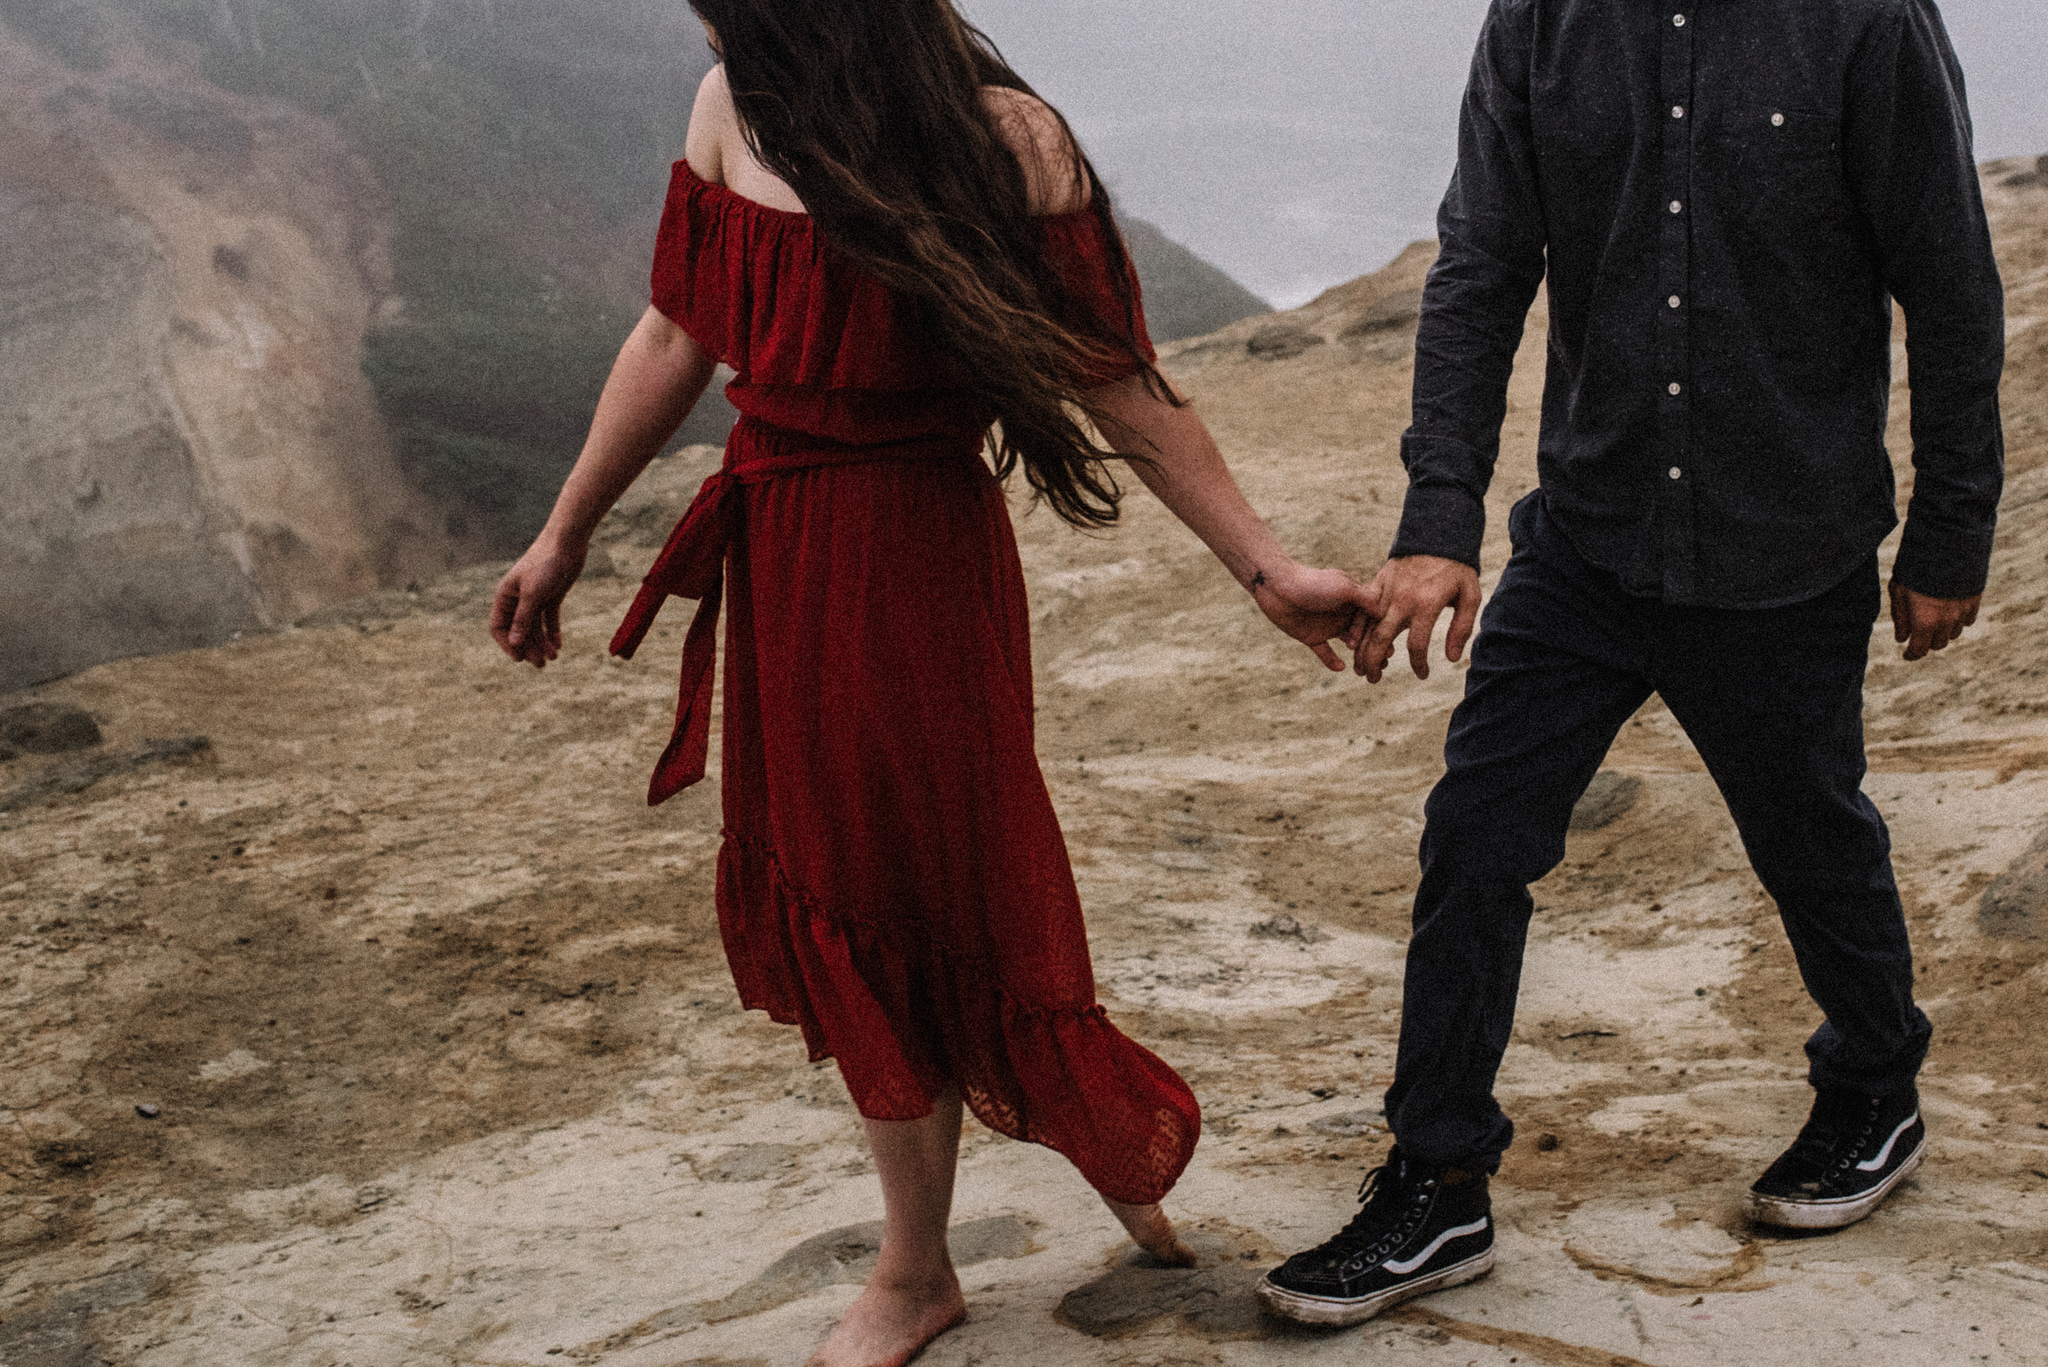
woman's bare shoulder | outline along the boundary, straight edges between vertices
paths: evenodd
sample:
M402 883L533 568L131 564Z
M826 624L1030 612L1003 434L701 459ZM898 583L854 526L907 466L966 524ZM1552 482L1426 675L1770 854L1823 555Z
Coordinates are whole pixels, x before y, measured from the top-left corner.
M1080 174L1080 151L1060 117L1044 101L1024 91L992 86L983 88L984 98L999 131L1023 167L1033 213L1056 214L1078 211L1089 203L1091 194L1087 180Z
M722 65L712 67L700 83L693 106L685 141L684 155L691 168L701 178L712 183L725 184L724 151L739 125Z
M693 171L703 180L725 186L746 199L779 211L802 214L807 210L788 183L760 163L748 144L722 64L709 72L700 86L686 141L685 155Z

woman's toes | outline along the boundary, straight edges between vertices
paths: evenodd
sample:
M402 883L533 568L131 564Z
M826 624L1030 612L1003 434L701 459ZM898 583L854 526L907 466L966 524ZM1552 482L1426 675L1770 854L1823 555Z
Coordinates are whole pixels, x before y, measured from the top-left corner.
M1129 1205L1104 1198L1106 1203L1122 1224L1133 1241L1151 1257L1170 1266L1191 1267L1198 1265L1198 1258L1179 1237L1170 1219L1158 1204L1142 1205Z

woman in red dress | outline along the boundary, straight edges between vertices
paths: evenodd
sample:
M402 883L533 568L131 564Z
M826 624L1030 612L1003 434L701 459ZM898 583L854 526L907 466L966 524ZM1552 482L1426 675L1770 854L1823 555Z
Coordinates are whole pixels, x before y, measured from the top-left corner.
M1192 1260L1158 1203L1188 1163L1200 1129L1195 1099L1171 1068L1114 1029L1097 1003L1080 908L1063 841L1034 753L1027 601L1000 477L1016 469L1068 521L1097 527L1115 520L1118 490L1106 461L1119 456L1217 554L1273 622L1339 670L1333 639L1357 647L1372 601L1348 575L1296 565L1242 497L1201 421L1155 369L1130 266L1101 184L1064 125L945 0L693 0L722 62L702 83L659 235L651 307L621 352L584 448L543 533L500 584L491 628L508 655L541 667L560 650L559 606L581 569L592 529L688 414L721 360L737 372L727 391L741 414L724 459L650 573L612 649L630 655L668 596L700 600L685 646L679 721L649 790L654 803L703 776L719 606L727 619L718 914L742 1002L802 1028L813 1059L835 1058L867 1127L885 1197L885 1236L874 1277L813 1361L832 1367L899 1365L966 1314L945 1243L963 1104L995 1131L1049 1146L1072 1160L1143 1248L1173 1263Z

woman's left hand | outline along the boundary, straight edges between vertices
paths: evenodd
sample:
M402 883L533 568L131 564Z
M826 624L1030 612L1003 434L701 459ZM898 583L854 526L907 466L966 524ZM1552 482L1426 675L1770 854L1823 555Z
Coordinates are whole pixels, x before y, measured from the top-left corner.
M1354 655L1379 616L1380 606L1372 590L1339 569L1311 569L1291 561L1257 575L1250 589L1261 610L1283 632L1305 645L1332 671L1342 672L1346 666L1329 643L1340 639Z
M559 655L562 639L560 612L561 604L581 573L588 554L588 542L562 542L544 532L500 581L494 599L490 622L491 634L508 657L541 668Z

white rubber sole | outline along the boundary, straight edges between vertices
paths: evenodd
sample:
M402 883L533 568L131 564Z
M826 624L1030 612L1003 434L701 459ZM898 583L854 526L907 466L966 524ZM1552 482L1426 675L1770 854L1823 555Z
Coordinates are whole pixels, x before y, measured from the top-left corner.
M1780 1228L1810 1230L1838 1229L1856 1223L1870 1214L1905 1180L1915 1172L1924 1160L1928 1141L1925 1135L1914 1151L1884 1182L1859 1196L1821 1201L1799 1201L1767 1197L1751 1191L1744 1194L1744 1214L1753 1222Z
M1391 1306L1425 1294L1474 1281L1494 1269L1495 1251L1491 1246L1483 1252L1429 1276L1395 1286L1373 1296L1354 1300L1318 1297L1290 1291L1262 1278L1256 1289L1260 1302L1274 1315L1299 1323L1321 1327L1345 1327L1365 1322Z

